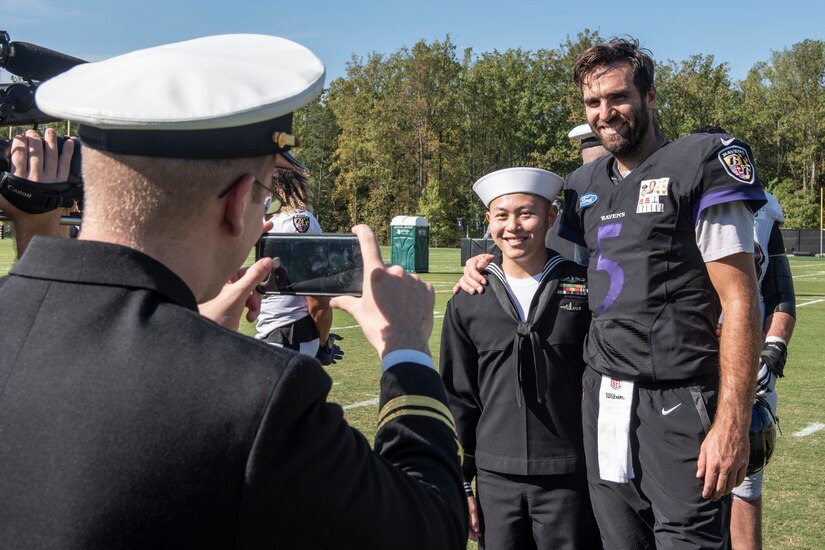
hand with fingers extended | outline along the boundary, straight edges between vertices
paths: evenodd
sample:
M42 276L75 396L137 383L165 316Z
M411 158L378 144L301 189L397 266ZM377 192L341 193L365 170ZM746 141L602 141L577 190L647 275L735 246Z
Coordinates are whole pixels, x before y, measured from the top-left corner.
M359 299L348 295L331 299L331 305L352 315L360 326L367 339L382 357L395 350L406 349L430 353L428 342L433 326L433 311L435 296L431 285L420 281L417 276L408 274L399 266L384 267L378 243L370 228L364 225L357 225L352 230L358 237L364 265L364 277L362 295Z
M10 159L11 175L35 183L62 183L68 180L75 144L73 139L69 139L64 143L62 151L58 152L58 142L55 129L47 128L42 138L35 130L29 130L22 136L15 136L12 142ZM4 196L0 196L0 207L15 223L18 252L19 257L34 235L58 236L63 237L68 236L68 229L60 226L60 218L64 209L59 208L43 213L28 213L16 207ZM10 192L4 188L3 194Z

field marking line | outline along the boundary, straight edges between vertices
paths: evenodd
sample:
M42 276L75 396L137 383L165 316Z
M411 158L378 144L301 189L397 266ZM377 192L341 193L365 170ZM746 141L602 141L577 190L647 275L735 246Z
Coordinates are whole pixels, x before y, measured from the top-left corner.
M818 271L818 272L802 274L792 276L793 279L809 278L818 277L822 275L825 275L825 271Z
M333 331L349 329L360 328L360 325L349 325L351 326L333 327L329 330ZM434 319L439 319L444 317L444 313L440 312L434 311Z
M341 407L344 410L349 410L362 407L376 405L379 403L379 399L380 398L376 397L371 399L354 403L349 404Z
M815 300L808 302L807 302L800 304L796 304L796 307L803 307L809 305L818 303L825 302L825 299L818 299L820 300Z
M802 429L794 433L793 435L801 438L806 437L824 429L825 429L825 423L818 423L813 423Z

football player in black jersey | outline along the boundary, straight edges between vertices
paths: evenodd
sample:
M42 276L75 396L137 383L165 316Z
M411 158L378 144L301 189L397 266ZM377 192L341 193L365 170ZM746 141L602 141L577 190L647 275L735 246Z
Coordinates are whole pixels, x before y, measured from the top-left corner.
M748 460L748 431L761 337L757 286L753 260L753 211L765 203L748 146L729 135L688 136L672 143L664 137L655 120L654 62L636 41L618 39L586 50L575 64L574 77L582 92L588 124L611 154L585 165L569 176L565 186L565 206L560 234L589 250L589 303L593 316L585 348L586 370L583 381L583 425L592 503L606 548L724 548L727 536L724 520L731 490L743 480ZM483 288L472 258L460 286L475 293ZM721 306L725 311L725 323L720 339L714 332Z

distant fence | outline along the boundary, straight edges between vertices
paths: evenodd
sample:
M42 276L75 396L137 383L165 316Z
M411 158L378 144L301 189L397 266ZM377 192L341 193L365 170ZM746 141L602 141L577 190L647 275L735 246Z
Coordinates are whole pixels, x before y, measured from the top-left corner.
M786 252L790 254L803 255L814 255L820 253L820 230L814 229L782 229L781 231L783 238Z

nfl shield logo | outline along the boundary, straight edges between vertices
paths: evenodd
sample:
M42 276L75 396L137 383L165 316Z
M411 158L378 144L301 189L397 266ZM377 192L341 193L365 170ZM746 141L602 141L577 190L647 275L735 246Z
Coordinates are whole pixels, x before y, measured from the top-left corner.
M621 380L613 379L611 379L611 386L612 388L617 390L620 388L621 388L622 383Z

